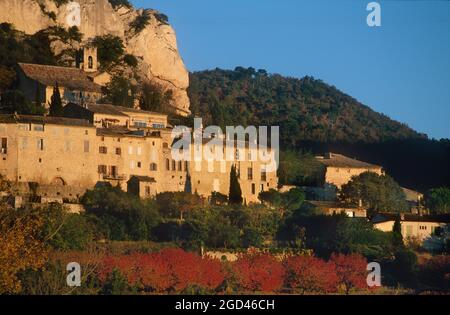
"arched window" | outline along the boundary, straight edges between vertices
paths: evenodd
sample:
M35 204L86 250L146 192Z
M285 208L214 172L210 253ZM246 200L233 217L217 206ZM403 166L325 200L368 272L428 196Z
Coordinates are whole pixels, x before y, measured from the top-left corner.
M92 56L89 56L88 59L88 67L89 69L93 69L93 60Z
M176 161L174 160L172 160L172 171L176 171Z

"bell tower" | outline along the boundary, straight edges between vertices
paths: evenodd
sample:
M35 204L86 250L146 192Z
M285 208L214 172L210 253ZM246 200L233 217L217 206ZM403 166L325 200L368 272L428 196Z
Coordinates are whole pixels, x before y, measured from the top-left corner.
M77 67L85 71L86 72L94 72L98 71L98 69L97 48L93 45L89 45L82 48L80 54L79 54L81 58L79 59L82 59L77 62Z

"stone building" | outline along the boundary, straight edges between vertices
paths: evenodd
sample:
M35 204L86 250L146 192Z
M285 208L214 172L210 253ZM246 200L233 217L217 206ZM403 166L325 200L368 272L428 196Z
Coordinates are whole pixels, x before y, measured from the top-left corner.
M421 215L405 213L400 215L401 230L403 238L407 241L417 241L422 242L431 237L435 233L438 228L442 228L450 223L450 215ZM385 232L391 232L398 215L393 213L379 213L371 220L375 228Z
M168 123L166 115L109 105L85 105L68 104L65 109L66 116L80 117L85 119L13 115L0 115L1 158L0 163L0 173L16 183L26 184L34 183L39 187L49 187L45 190L49 198L51 194L61 198L75 197L72 192L77 191L76 196L100 183L108 183L119 186L142 197L152 197L158 193L184 191L188 185L191 191L207 197L214 191L227 195L229 190L230 169L233 164L237 166L243 197L247 203L258 202L258 196L261 191L277 188L277 180L276 171L267 172L265 162L256 159L258 152L248 146L232 148L232 155L237 160L210 162L204 159L197 161L177 159L173 156L172 147L175 140L172 134L172 128ZM188 147L188 155L193 159L195 148L203 151L215 149L205 140L198 149L194 144ZM267 154L274 154L269 149Z
M316 159L325 165L326 169L325 178L324 180L326 184L334 185L339 189L345 184L349 182L353 176L357 176L365 172L373 172L379 175L385 174L381 166L376 165L365 162L350 158L340 154L332 153L328 153L324 155L316 157Z
M18 63L16 69L18 80L18 88L30 102L36 103L39 95L39 105L43 105L48 108L54 89L57 83L59 88L63 105L72 102L81 104L90 103L95 103L103 96L102 87L111 81L111 76L105 72L98 71L97 49L91 45L87 44L78 53L76 59L76 67L65 67L23 63Z

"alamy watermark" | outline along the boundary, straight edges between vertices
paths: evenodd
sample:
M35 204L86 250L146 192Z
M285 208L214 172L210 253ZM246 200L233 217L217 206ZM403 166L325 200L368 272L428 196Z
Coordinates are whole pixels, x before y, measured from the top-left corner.
M193 130L185 126L176 126L172 131L172 138L174 142L172 146L172 158L176 161L192 161L201 165L202 160L210 163L217 162L239 162L244 161L259 162L264 165L266 172L273 172L277 171L279 163L279 126L259 126L258 128L254 126L249 126L245 128L242 126L226 126L225 133L220 126L213 125L203 128L202 118L195 118Z

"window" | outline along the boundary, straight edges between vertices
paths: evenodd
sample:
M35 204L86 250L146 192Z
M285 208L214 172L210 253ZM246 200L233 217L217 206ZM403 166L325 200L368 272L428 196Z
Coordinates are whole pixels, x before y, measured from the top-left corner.
M85 130L85 135L88 135L89 133L89 131L87 130Z
M178 171L182 171L182 161L178 161Z
M120 156L121 154L121 148L116 148L115 150L115 154Z
M170 160L168 159L166 159L166 170L169 171L170 171Z
M140 168L141 168L142 164L141 162L137 162L137 167Z
M185 161L185 171L188 171L189 167L189 162L187 161Z
M174 160L172 160L172 171L176 171L176 161Z
M137 147L137 155L141 155L142 153L142 148L141 147Z
M168 143L164 142L163 144L163 148L166 149L168 148Z
M117 166L110 166L110 173L109 171L110 175L111 175L115 177L118 175L118 170Z
M134 161L130 161L130 169L134 169L135 168L135 164Z
M2 138L1 141L1 153L3 154L7 154L7 138Z
M154 123L153 122L152 127L156 129L161 129L165 128L164 124L158 123Z
M139 128L145 128L147 127L147 123L143 121L134 121L134 127Z
M248 168L248 180L253 180L253 168L249 167L251 168Z
M261 187L261 192L265 191L264 190L264 184L261 184L260 189Z
M39 151L43 151L44 149L44 139L38 139L37 144L38 149Z
M157 171L157 164L155 163L151 163L150 166L150 171Z
M261 172L261 181L267 181L267 174L265 169L262 169Z
M145 192L146 196L149 196L151 194L151 190L149 186L146 186L145 188Z
M88 67L89 69L93 69L93 58L94 57L90 56L88 58Z
M99 153L102 154L107 154L107 147L104 146L100 146L99 149Z
M105 165L99 165L98 168L98 172L99 174L103 174L103 175L107 174L107 166Z
M252 189L251 187L252 191L252 194L255 195L256 193L256 186L253 182L252 185Z
M43 132L44 130L44 125L34 125L34 126L33 130L35 131L39 131Z
M22 131L28 131L30 130L30 126L27 124L22 124L18 126L18 129Z
M88 140L85 140L84 143L84 153L89 153L89 151L90 147L89 149L90 144Z
M131 146L129 146L128 150L128 154L131 155L133 154L133 147Z

